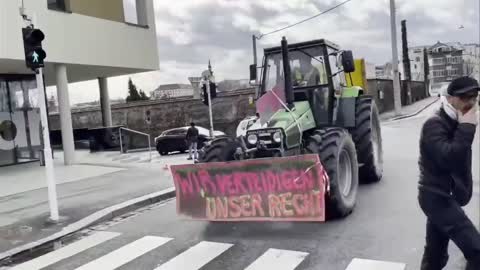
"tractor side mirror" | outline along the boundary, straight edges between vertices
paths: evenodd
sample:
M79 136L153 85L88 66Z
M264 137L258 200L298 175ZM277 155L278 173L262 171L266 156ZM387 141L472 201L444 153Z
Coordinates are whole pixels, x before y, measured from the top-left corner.
M253 64L249 66L250 70L250 81L256 81L257 79L257 68L256 64Z
M342 65L345 73L350 73L355 71L355 64L352 51L348 50L349 51L343 51L342 56Z

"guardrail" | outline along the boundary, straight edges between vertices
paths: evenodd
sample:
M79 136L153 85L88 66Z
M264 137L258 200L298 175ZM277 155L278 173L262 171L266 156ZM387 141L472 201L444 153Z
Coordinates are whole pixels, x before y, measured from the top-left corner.
M148 141L149 160L150 161L152 160L152 156L151 141L151 137L149 134L134 130L122 127L120 127L119 130L120 149L121 154L124 154L123 149L122 134L122 130L123 130L140 135L147 137ZM125 152L128 153L128 150Z

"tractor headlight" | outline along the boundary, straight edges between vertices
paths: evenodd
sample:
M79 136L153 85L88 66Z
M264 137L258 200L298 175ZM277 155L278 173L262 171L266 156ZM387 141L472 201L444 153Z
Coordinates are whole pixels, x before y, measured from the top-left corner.
M258 139L257 135L253 134L249 134L251 135L248 135L247 139L248 143L252 145L256 145L257 141L258 143Z
M272 137L272 138L275 143L281 143L282 141L282 135L281 131L278 131L274 133Z

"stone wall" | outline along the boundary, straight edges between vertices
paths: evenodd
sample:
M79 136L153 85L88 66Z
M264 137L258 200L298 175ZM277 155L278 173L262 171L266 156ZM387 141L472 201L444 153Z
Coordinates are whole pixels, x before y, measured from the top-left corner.
M147 133L155 137L165 130L176 127L187 126L192 121L203 127L209 128L208 106L204 105L201 100L195 100L191 97L185 97L169 100L160 100L113 105L112 110L113 126L123 126L131 129ZM255 115L255 106L249 104L249 98L254 96L254 89L246 89L246 90L224 93L218 93L217 98L213 100L213 113L214 129L223 131L230 135L234 135L238 124L245 117L251 115ZM100 108L88 108L90 109L72 110L72 116L73 128L76 129L102 127L102 118ZM52 130L60 130L59 113L50 115L50 124Z
M374 80L368 80L368 94L372 95L375 98L377 106L380 112L380 113L388 111L394 110L394 103L393 82L392 80L376 79ZM427 93L424 82L416 81L407 82L402 80L401 87L401 93L402 105L404 106L425 98L427 97ZM408 84L411 90L410 94L410 98L408 98Z

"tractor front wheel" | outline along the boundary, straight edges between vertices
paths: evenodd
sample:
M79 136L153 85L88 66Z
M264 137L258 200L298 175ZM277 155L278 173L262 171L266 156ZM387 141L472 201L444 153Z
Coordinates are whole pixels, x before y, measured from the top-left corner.
M233 139L229 138L223 138L212 141L209 145L207 145L202 149L202 153L199 158L200 163L213 162L220 162L231 161L235 160L235 154L236 150L239 145L238 142Z
M322 164L329 177L330 185L330 191L326 198L326 215L327 219L331 219L340 218L346 216L352 212L355 206L358 189L358 167L357 156L354 143L350 135L346 130L339 128L328 128L315 131L308 139L306 146L309 153L318 153Z

